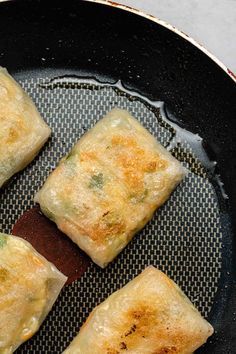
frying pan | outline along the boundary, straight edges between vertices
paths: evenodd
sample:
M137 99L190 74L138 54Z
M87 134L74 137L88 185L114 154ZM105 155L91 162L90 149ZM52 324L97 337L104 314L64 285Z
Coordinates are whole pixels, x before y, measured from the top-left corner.
M160 133L168 124L173 128L177 122L179 127L203 137L199 144L207 151L209 160L218 162L213 170L202 173L200 177L208 176L214 190L214 194L203 182L195 184L197 167L185 183L186 189L180 186L167 203L147 226L114 262L103 271L92 265L82 278L64 289L52 311L38 333L33 338L18 349L17 353L60 353L69 343L93 307L108 295L131 279L150 263L158 266L174 278L192 299L197 295L196 305L214 326L215 333L205 346L199 349L199 353L236 353L236 262L235 237L236 215L236 87L233 75L228 73L226 68L196 43L170 26L149 16L139 15L137 11L110 3L70 0L65 1L23 0L0 3L0 65L8 68L9 72L20 82L33 98L45 119L54 129L53 137L32 164L19 174L0 193L0 226L2 231L9 232L20 215L33 205L33 196L57 162L83 132L114 103L130 109L137 116L148 116L147 110L153 114L152 101L165 102L165 115L171 120L155 128L154 118L162 119L156 115L143 121L161 139L165 136ZM178 157L192 159L189 148L171 152ZM122 90L112 87L119 79L123 86ZM88 78L98 81L88 83ZM75 84L78 77L81 82ZM200 214L195 213L195 206Z

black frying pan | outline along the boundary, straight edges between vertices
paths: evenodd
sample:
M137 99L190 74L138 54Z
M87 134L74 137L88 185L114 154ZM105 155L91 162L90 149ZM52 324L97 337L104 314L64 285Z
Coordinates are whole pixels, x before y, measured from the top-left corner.
M214 174L220 174L228 200L218 197L218 201L222 240L220 248L220 275L213 301L207 314L209 320L215 328L215 334L199 352L204 353L236 353L236 260L235 256L236 196L236 86L232 77L207 55L180 35L149 19L134 14L131 10L123 11L114 4L110 6L90 2L67 0L63 2L42 0L23 0L0 3L0 65L8 68L11 74L21 81L34 97L35 84L25 84L40 78L52 78L64 76L91 77L103 82L113 83L120 79L126 88L134 91L151 100L164 101L170 116L178 117L178 124L191 132L198 133L203 139L203 144L211 160L218 161ZM78 298L71 298L65 291L51 314L36 336L16 352L23 353L59 353L70 341L93 306L98 303L121 284L114 285L106 293L109 283L116 283L116 278L108 277L111 271L121 272L116 262L103 273L95 267L91 271L94 279L99 279L106 273L107 281L103 283L105 290L98 289L87 303L84 299L90 294L82 294L93 280L83 279L76 289ZM14 188L14 181L1 193L1 213L0 226L3 231L8 231L25 207L32 204L32 194L30 204L25 204L24 195L26 188L18 189L18 199L15 207L6 211L3 207L11 202L10 196ZM183 278L174 274L179 259L168 259L168 255L175 249L174 243L165 256L171 265L175 279L185 290L191 282L191 277ZM127 263L123 272L125 282L137 273L134 259L133 267ZM208 273L208 281L202 284L202 304L211 286L211 268L206 268ZM74 313L70 308L72 299L80 310ZM210 265L214 255L214 241L211 256L205 262ZM19 180L24 181L24 172L19 175ZM134 241L127 252L132 252L132 246L137 246ZM59 113L57 119L62 119L63 114ZM219 187L215 184L216 191L219 195ZM40 105L40 96L36 104ZM45 175L38 184L42 184ZM62 316L61 309L62 304L64 312ZM61 156L65 152L62 147Z

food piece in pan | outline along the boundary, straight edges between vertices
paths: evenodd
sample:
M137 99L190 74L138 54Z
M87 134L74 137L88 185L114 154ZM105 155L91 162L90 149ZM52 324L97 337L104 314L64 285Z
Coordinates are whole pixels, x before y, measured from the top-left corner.
M119 109L113 109L88 132L80 140L49 177L41 190L37 194L35 199L40 205L43 212L57 224L58 228L66 234L100 266L105 267L127 244L138 230L142 228L151 218L155 210L165 202L174 188L182 180L184 173L184 169L178 161L166 150L156 140L141 124L126 111Z
M0 142L0 187L14 174L22 169L30 162L31 162L50 135L50 129L41 117L30 97L26 94L20 86L8 73L6 69L0 67Z
M67 278L51 263L34 250L34 248L27 242L18 237L2 234L0 232L0 353L4 353L10 354L22 343L27 340L38 330L40 325L47 315L58 296L61 289L65 283Z
M198 311L175 283L163 273L155 268L151 266L147 268L138 276L121 289L117 291L110 296L102 303L93 310L77 336L70 345L64 352L64 354L114 354L122 353L143 354L165 353L174 354L189 354L193 352L204 343L213 332L212 326L202 317Z

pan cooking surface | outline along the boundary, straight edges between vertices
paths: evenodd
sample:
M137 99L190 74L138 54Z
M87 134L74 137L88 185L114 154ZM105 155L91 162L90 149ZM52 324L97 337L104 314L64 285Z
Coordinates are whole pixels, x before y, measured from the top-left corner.
M171 150L172 154L184 164L188 170L188 174L169 199L158 211L153 218L116 259L104 271L92 264L82 277L71 285L64 288L57 302L38 333L29 341L18 349L17 353L61 353L73 338L92 309L114 291L121 287L138 274L149 264L156 266L165 272L178 283L204 316L209 316L217 289L221 270L222 230L221 228L220 211L224 202L212 179L212 171L206 168L204 161L200 161L190 141L186 141L184 136L178 135L178 131L165 117L163 103L152 104L138 96L123 90L121 86L100 85L94 82L89 83L75 78L68 78L53 80L41 77L32 79L22 79L21 84L33 99L40 112L52 129L52 137L32 163L22 172L15 176L1 193L0 210L0 229L4 232L11 232L12 227L23 212L34 205L33 199L36 192L59 161L70 149L80 137L111 109L115 106L126 109L138 119L163 145Z

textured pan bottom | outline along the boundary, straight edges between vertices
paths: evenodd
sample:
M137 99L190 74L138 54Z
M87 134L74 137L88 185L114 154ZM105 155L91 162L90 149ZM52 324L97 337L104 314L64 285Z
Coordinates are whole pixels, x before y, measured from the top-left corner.
M31 353L58 354L68 345L92 309L114 291L120 288L150 264L159 267L178 283L205 317L209 314L214 300L221 271L221 258L222 238L218 200L208 172L194 154L189 143L180 139L174 146L170 145L177 131L163 118L160 108L152 106L138 97L130 94L116 87L80 82L68 78L51 83L46 79L31 79L20 82L33 99L42 115L53 130L51 139L32 163L22 172L13 178L0 195L0 229L4 232L11 232L12 227L23 212L34 205L33 197L51 171L54 169L61 157L65 155L73 145L83 134L89 128L108 111L115 106L126 109L138 119L165 147L172 146L171 153L189 169L188 175L164 206L159 210L148 224L133 240L111 265L103 271L93 264L80 279L64 289L50 314L37 334L19 349L17 353Z

